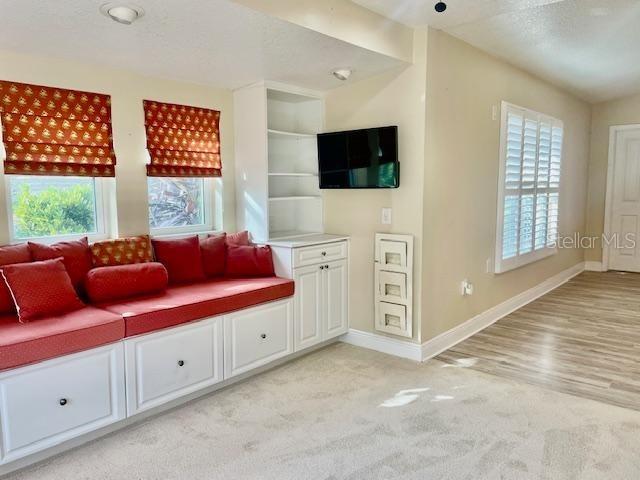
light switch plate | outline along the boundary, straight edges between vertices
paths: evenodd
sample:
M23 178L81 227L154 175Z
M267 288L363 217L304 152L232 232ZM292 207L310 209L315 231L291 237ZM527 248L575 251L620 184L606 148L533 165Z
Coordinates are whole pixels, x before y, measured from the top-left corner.
M384 207L386 208L382 208L381 215L381 223L384 224L390 225L392 222L392 208L388 208Z

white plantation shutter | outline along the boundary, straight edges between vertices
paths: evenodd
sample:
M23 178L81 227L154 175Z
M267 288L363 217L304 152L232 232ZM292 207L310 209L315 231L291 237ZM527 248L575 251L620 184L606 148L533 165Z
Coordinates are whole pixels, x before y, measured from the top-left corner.
M496 272L504 272L547 256L556 252L556 238L558 231L558 212L563 130L562 122L548 116L503 102L502 109L499 200L498 209L498 229L496 241Z

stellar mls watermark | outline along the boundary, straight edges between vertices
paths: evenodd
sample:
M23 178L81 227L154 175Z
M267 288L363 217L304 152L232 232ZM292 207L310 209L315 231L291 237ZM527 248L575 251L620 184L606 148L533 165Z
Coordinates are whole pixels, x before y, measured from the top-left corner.
M619 234L619 233L597 235L589 236L577 232L571 235L563 235L561 234L549 239L549 244L552 248L567 249L579 248L586 249L591 249L604 247L618 249L636 249L636 233Z

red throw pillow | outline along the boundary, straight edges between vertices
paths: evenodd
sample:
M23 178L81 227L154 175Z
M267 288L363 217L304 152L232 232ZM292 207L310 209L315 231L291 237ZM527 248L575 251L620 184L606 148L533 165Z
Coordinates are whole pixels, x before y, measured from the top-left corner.
M25 323L33 319L48 316L64 314L84 307L73 286L62 258L57 259L10 265L2 267L2 274L14 300L20 323Z
M258 277L275 276L271 248L268 246L232 246L227 248L227 257L225 275L231 277Z
M84 291L83 286L84 280L87 273L92 267L92 257L87 238L85 237L79 240L62 242L50 245L28 242L33 260L40 261L62 257L69 276L73 285L80 294Z
M183 283L200 281L206 278L203 269L198 235L190 237L178 239L152 239L156 260L164 265L168 271L169 283Z
M200 242L200 246L204 272L207 277L211 277L224 275L225 271L226 257L226 233L216 235L208 235L208 237Z
M28 244L24 243L23 244L11 245L0 247L0 266L31 262L31 256ZM15 312L15 305L7 286L3 280L0 284L0 314L7 313L11 313Z
M134 296L163 292L166 288L168 283L168 274L166 269L161 263L149 262L135 264L100 267L92 269L87 275L85 283L88 298L95 303L114 301Z
M92 263L94 267L121 265L151 262L153 261L153 254L150 239L148 235L137 236L107 240L93 243L91 246L92 258Z
M248 231L239 232L230 234L226 234L226 242L227 246L246 246L250 245L249 239L249 235Z

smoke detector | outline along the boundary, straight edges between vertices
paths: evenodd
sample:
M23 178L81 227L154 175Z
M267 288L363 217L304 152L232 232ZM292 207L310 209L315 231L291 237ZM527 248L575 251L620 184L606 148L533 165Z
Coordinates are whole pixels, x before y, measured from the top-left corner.
M129 25L140 18L144 15L144 10L140 7L129 5L110 3L105 3L100 8L101 13L115 21L122 24Z
M336 78L342 81L344 81L348 80L352 73L352 70L348 68L338 68L332 72L332 75Z

